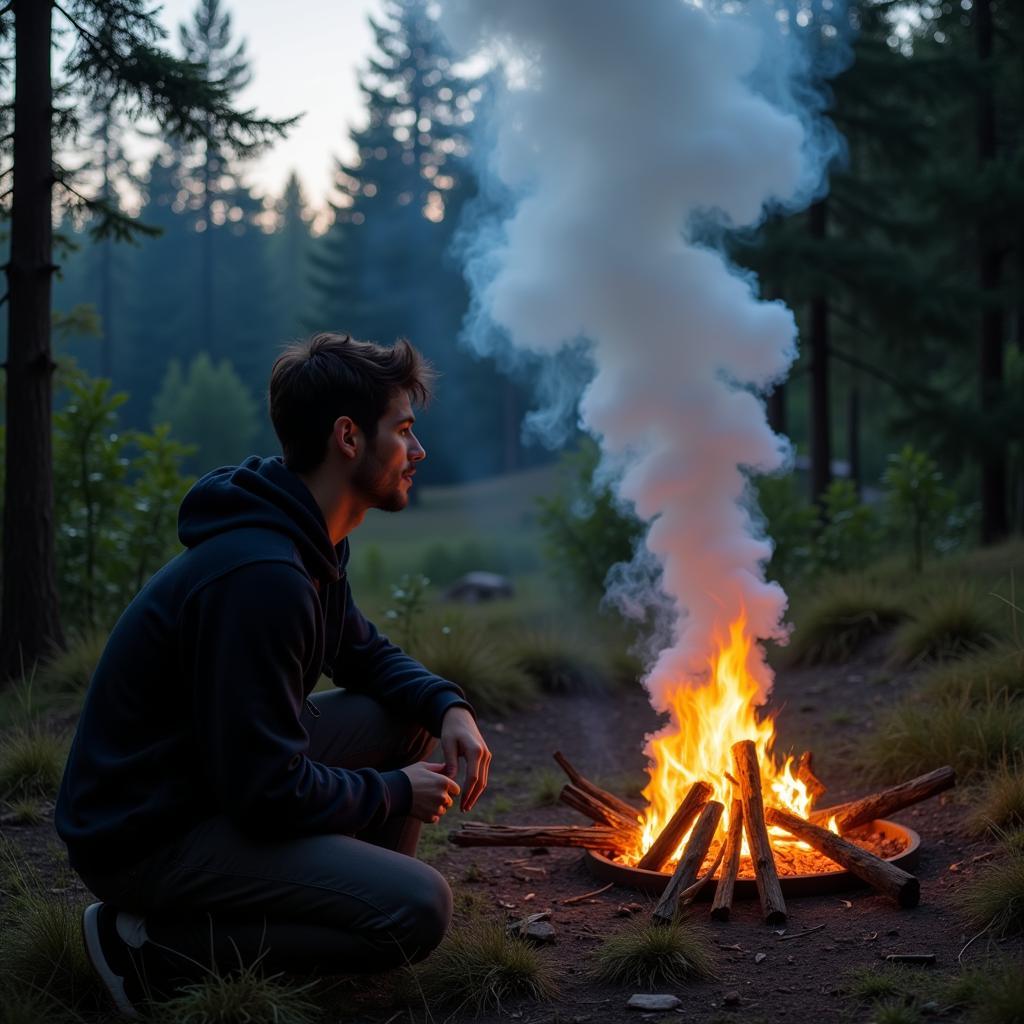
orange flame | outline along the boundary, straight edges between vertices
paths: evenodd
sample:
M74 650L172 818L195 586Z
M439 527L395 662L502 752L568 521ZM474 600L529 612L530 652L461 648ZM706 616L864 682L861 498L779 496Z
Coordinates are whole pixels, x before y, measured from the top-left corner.
M671 724L650 742L650 782L642 793L650 805L642 821L642 843L629 860L634 863L647 850L664 827L693 783L702 780L713 786L713 798L726 806L717 838L724 841L733 796L740 796L728 777L734 773L731 747L741 740L754 740L760 769L765 807L778 806L805 818L810 812L813 800L804 783L792 774L793 760L787 757L781 766L773 759L774 723L770 717L759 721L755 713L758 685L748 666L758 654L743 615L730 626L728 640L720 639L719 648L710 661L708 682L698 688L681 683L670 695ZM774 827L770 831L773 842L808 848ZM677 860L688 837L684 837L671 859ZM748 853L744 839L743 853Z

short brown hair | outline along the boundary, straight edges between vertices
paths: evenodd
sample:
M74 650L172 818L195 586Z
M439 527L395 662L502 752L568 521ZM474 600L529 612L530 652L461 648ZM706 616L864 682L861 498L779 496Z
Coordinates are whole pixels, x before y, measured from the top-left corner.
M323 332L287 347L273 364L269 392L270 416L288 467L297 473L312 470L323 461L334 422L341 416L349 416L371 441L376 435L378 423L395 395L406 391L414 402L423 405L429 401L435 374L428 362L404 338L389 347L339 334Z

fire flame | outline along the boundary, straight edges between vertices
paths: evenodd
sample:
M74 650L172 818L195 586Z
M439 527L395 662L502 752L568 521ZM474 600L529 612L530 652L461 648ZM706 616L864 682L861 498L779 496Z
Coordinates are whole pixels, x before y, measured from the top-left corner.
M703 780L713 787L712 797L726 806L716 839L723 842L728 828L732 798L741 795L730 779L734 772L731 748L737 741L754 740L760 768L764 805L784 808L803 818L809 816L814 798L803 782L793 774L793 759L788 756L780 766L773 757L774 723L770 717L759 721L755 713L758 686L748 667L755 653L754 640L748 633L744 615L730 625L728 639L720 638L718 650L710 661L708 682L702 686L679 685L670 696L671 722L663 733L650 739L651 779L643 794L649 806L642 820L642 843L627 860L635 863L656 839L694 782ZM809 847L777 829L769 828L773 844ZM688 836L682 839L671 860L678 860ZM744 836L743 855L749 854ZM834 818L828 825L835 832Z

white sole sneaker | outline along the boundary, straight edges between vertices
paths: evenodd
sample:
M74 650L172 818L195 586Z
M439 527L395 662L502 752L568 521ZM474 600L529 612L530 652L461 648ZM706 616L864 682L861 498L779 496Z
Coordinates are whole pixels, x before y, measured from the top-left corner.
M104 949L104 941L123 943L116 931L116 910L102 903L94 903L86 908L82 917L82 935L87 955L91 965L110 995L119 1015L125 1019L140 1019L140 1014L127 994L124 974L119 974L111 964ZM125 957L130 959L130 955L125 948Z

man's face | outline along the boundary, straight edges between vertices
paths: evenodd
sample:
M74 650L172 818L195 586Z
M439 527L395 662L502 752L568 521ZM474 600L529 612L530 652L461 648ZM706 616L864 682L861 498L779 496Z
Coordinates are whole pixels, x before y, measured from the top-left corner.
M369 507L390 511L400 511L407 506L416 464L427 456L412 430L415 419L408 394L403 392L394 397L379 422L376 437L369 445L353 477L353 487L364 495Z

